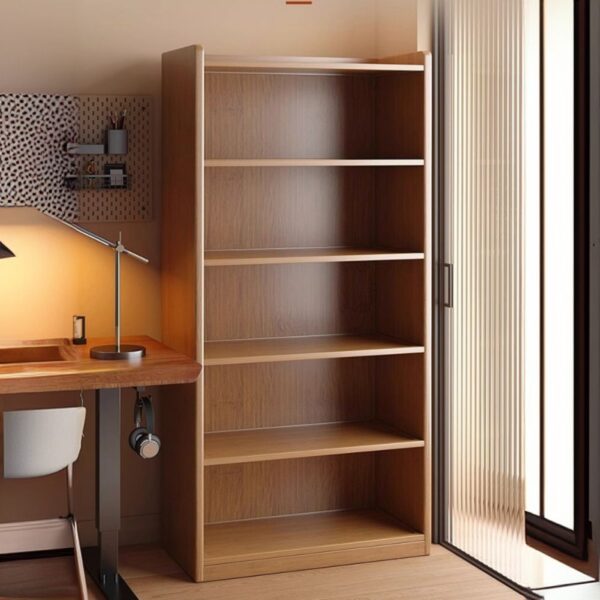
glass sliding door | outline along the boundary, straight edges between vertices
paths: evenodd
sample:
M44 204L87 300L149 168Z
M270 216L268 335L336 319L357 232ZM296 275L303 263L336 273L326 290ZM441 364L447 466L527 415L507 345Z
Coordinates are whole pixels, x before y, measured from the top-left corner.
M446 316L450 336L448 340L447 385L449 432L448 538L457 548L500 571L518 570L519 557L495 553L500 539L511 545L522 536L524 497L524 385L522 376L524 361L523 185L522 156L522 5L520 0L450 0L445 6L446 151L447 259L453 266L453 300Z

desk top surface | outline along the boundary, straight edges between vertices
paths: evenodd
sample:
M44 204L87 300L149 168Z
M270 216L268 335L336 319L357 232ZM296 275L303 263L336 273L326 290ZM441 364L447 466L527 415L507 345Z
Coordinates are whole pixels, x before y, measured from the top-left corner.
M57 339L11 342L0 342L0 394L117 388L140 386L155 386L195 382L201 370L200 364L147 336L123 337L122 344L138 344L146 347L146 357L136 360L99 360L90 358L90 349L95 346L114 343L113 338L90 339L86 345L75 346L67 339ZM29 352L28 362L13 362L22 353ZM52 357L52 360L37 360L33 348L40 348L40 358ZM10 360L5 356L15 354Z

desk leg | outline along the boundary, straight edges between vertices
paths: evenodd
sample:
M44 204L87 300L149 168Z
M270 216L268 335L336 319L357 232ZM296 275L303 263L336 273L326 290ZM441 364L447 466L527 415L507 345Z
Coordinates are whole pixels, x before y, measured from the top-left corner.
M112 600L132 600L137 598L118 573L118 557L119 545L121 481L120 476L121 452L121 389L102 389L96 391L96 524L98 532L98 547L84 549L84 563L89 574L106 597Z

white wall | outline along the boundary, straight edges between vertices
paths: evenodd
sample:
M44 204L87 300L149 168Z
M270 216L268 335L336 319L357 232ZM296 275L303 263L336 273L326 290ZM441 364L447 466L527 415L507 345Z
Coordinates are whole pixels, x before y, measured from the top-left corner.
M414 52L416 50L430 50L432 46L432 24L433 0L377 0L377 20L375 56L392 56L397 54Z
M286 6L283 0L53 0L2 0L0 27L0 43L6 51L0 52L1 85L4 90L25 91L96 93L159 93L161 52L200 42L208 53L226 53L372 56L376 52L377 0L315 0L314 6Z

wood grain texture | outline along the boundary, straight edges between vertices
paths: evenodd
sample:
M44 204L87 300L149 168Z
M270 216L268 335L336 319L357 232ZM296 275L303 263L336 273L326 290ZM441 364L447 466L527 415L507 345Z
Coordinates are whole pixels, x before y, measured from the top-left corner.
M430 552L431 545L432 517L432 431L431 417L432 405L432 358L433 346L431 309L434 301L432 289L433 269L432 209L433 147L433 65L431 53L425 51L423 55L424 73L424 156L425 160L424 171L424 191L423 196L424 208L424 234L426 253L426 259L424 263L424 336L426 345L424 355L424 393L423 400L425 427L423 437L426 443L423 453L424 500L423 508L424 514L424 526L426 553Z
M359 556L350 556L345 553L342 563L353 563L305 572L281 573L241 579L231 579L198 585L191 581L160 547L152 546L133 546L122 548L120 572L138 597L147 600L159 600L167 597L182 600L231 600L238 597L247 600L304 600L316 598L397 600L407 598L411 600L517 600L521 596L472 565L440 546L432 545L431 556L390 560L398 557L388 555L389 549L403 549L411 544L372 547L368 548L368 558L364 558L365 550L358 549ZM72 556L0 563L0 595L4 597L35 598L43 595L55 598L76 598L77 586L73 573ZM91 600L100 600L104 597L88 579L89 592ZM284 558L270 565L269 571L287 571ZM378 562L364 562L370 559Z
M363 422L361 423L342 423L309 425L213 433L205 435L205 447L204 462L206 466L321 456L422 447L424 441L404 436L377 422Z
M210 466L205 468L205 493L206 523L236 521L315 512L369 508L375 506L375 469L374 454L365 453L336 456L330 456L229 465Z
M375 274L371 264L365 263L320 263L284 265L240 266L206 270L205 276L206 284L206 340L210 342L241 339L343 334L361 334L373 331L375 326L374 303ZM211 364L215 344L209 343L207 347L206 364Z
M423 52L422 59L424 67L423 80L423 119L422 132L423 156L425 160L423 172L423 219L424 243L426 256L423 267L423 339L425 350L423 357L424 378L423 409L425 446L422 452L423 499L421 507L423 528L425 536L426 553L429 553L431 545L432 513L432 477L431 444L432 366L432 312L429 308L433 306L432 283L433 278L432 203L433 151L432 145L433 135L433 69L431 53Z
M315 360L206 367L204 372L205 384L205 427L207 432L351 421L363 421L372 419L374 412L373 402L375 366L373 358Z
M205 365L239 364L329 358L393 355L423 353L423 347L416 345L406 345L399 341L386 337L339 335L314 336L287 338L259 339L237 341L209 342L205 345Z
M402 158L424 158L425 149L424 145L425 141L424 129L425 117L425 94L424 73L398 73L374 78L376 87L374 116L377 145L377 157Z
M181 313L172 319L195 324L197 355L207 367L203 393L198 394L195 414L177 416L191 421L194 444L201 443L206 430L207 466L196 471L194 487L182 488L182 513L192 509L203 531L227 525L234 530L249 518L276 521L315 512L378 509L415 524L420 540L395 545L393 553L383 544L373 545L371 554L355 544L360 528L345 532L355 539L349 547L294 555L259 557L208 564L197 546L185 550L186 569L197 579L211 579L427 552L429 547L429 460L430 294L430 63L424 53L406 56L407 68L390 60L369 62L320 59L215 59L206 72L206 153L195 139L196 152L194 194L180 194L173 207L197 225L194 239L172 240L172 250L191 253L196 278L185 277L182 286L195 289L195 314ZM415 448L403 448L397 437L392 451L373 429L348 423L376 418L392 429L424 441ZM195 62L189 81L199 90L202 73ZM202 103L195 99L194 109L196 132ZM206 206L202 206L204 173L207 181ZM190 463L174 477L189 477ZM273 426L303 426L275 432ZM180 446L170 461L185 451Z
M280 248L351 247L372 246L375 217L374 193L376 169L341 167L320 168L282 167L278 168L235 168L206 170L205 211L206 250Z
M377 269L376 280L376 330L381 334L404 340L412 344L425 345L428 341L426 337L426 320L430 316L425 304L426 292L425 270L427 266L424 261L404 261L402 262L378 263L373 266Z
M48 340L40 340L32 342L18 342L24 346L38 345L59 347L59 352L64 359L47 362L6 363L0 365L0 394L5 394L78 390L191 383L196 380L200 372L200 365L191 359L146 336L133 336L123 338L123 343L140 344L146 347L146 357L137 361L118 360L112 361L105 361L89 358L90 347L113 343L112 338L90 339L86 345L76 346L66 339ZM10 348L14 347L12 342L3 342L4 347Z
M196 316L203 312L203 274L202 259L203 237L203 76L203 50L199 45L164 54L162 60L162 163L163 183L162 206L162 330L164 339L182 352L203 362L203 321ZM161 488L163 541L173 556L195 580L202 579L203 502L201 465L203 448L202 399L203 384L201 375L198 383L182 389L173 388L165 391L165 404L171 408L162 412L163 459L165 466Z
M254 338L275 338L301 336L358 334L363 335L375 332L418 345L423 345L424 333L424 264L421 260L336 263L296 263L288 265L246 265L207 270L205 276L206 284L206 340L211 343L223 340L246 340Z
M201 287L198 282L199 270L199 258L196 252L202 248L202 181L203 171L201 93L201 79L197 70L202 69L202 48L193 46L164 54L162 62L162 184L161 252L162 328L165 339L176 348L194 358L198 357L196 312Z
M58 343L30 342L28 343L20 341L9 347L4 347L0 346L0 364L13 364L35 362L33 363L75 360L77 356L71 356L69 352L69 346L65 340L58 340Z
M242 577L253 577L257 575L314 569L344 565L349 565L418 556L425 554L425 543L421 541L410 541L402 543L341 549L323 552L313 551L306 554L302 554L227 563L209 564L204 567L205 582Z
M263 159L205 159L205 166L209 168L247 168L270 167L347 167L412 167L425 165L423 159L417 158L393 159L395 158L383 159L329 159L265 158Z
M206 90L206 141L208 166L215 166L211 159L349 159L374 158L374 132L366 116L370 114L375 101L372 77L365 75L343 77L260 74L214 73L207 72L205 80Z
M425 220L426 210L423 201L427 180L422 168L383 168L374 170L376 176L375 185L377 202L374 204L375 228L372 245L412 252L417 251L423 252L427 249L425 237L426 225Z
M420 260L424 257L423 253L396 252L381 248L358 248L340 247L338 248L285 249L237 250L206 251L205 256L204 266L234 266L272 264L323 263L396 261L405 260Z
M423 541L423 535L410 530L385 514L377 511L365 510L361 511L344 511L268 519L208 525L206 533L206 565L311 553L399 543Z
M364 358L338 359L217 366L207 367L204 372L206 390L205 425L207 432L340 422L366 421L375 419L418 439L424 439L428 431L427 412L422 400L426 387L424 354Z
M376 59L371 61L364 59L356 58L348 59L344 58L296 57L259 56L207 55L206 60L206 68L208 72L257 73L310 73L349 74L366 72L377 73L400 71L423 71L423 64L416 56L412 57L408 55L406 64L398 64L397 61L381 62Z
M427 460L425 447L400 451L394 451L377 453L375 458L376 506L399 520L415 530L425 534L426 552L429 550L430 516L426 499L430 489L424 462Z
M420 439L427 439L429 432L428 412L423 402L426 390L425 354L415 355L393 356L374 359L375 374L374 379L374 418L410 436Z
M421 65L423 71L427 69L426 60L429 53L421 51L416 51L418 52L406 53L373 59L373 62L381 64Z

